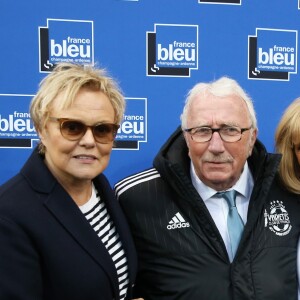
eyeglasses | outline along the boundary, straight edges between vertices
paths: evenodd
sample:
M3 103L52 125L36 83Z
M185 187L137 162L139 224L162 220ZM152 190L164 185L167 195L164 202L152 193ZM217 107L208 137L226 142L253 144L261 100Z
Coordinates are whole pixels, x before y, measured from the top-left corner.
M201 126L203 127L197 127L186 129L183 130L191 135L192 140L198 143L202 143L210 141L214 132L218 132L221 138L224 142L232 143L241 140L243 132L249 130L253 127L251 126L248 128L241 128L234 126L225 126L218 128L213 128L205 126Z
M61 118L49 117L50 120L59 122L61 135L68 140L75 141L81 139L85 134L89 127L92 131L95 141L104 144L111 143L114 139L120 126L116 124L106 123L99 123L92 126L89 126L80 121L66 118Z

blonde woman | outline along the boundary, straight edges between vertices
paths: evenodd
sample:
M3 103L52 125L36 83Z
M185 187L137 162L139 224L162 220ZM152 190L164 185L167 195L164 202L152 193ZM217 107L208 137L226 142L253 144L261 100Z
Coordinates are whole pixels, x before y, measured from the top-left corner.
M115 82L101 69L70 64L60 64L43 80L30 108L31 116L40 138L40 145L33 152L19 173L0 188L0 299L45 300L96 300L129 299L136 270L136 256L129 229L109 183L103 173L108 164L115 137L124 112L125 102Z
M282 116L277 128L275 135L275 146L277 151L282 154L282 158L279 170L280 176L283 182L288 190L294 193L300 194L300 97L292 102L287 108Z

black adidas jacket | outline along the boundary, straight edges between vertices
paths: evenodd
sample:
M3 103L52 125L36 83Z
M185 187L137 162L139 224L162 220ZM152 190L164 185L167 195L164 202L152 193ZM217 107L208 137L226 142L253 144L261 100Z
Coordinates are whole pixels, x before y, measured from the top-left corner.
M230 263L223 241L203 201L193 186L190 177L190 163L185 142L179 127L162 148L154 160L154 168L129 177L116 184L116 193L127 216L136 244L139 261L139 269L136 285L135 295L150 300L283 300L297 300L297 290L298 284L296 263L298 242L300 229L300 197L290 193L281 186L277 177L277 172L280 156L276 154L268 154L262 144L257 141L248 163L255 182L249 206L247 223L234 261Z

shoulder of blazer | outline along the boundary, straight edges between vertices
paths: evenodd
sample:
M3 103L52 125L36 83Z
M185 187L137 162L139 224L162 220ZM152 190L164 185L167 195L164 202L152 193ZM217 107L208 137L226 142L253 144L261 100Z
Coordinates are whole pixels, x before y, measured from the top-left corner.
M38 153L38 149L36 147L22 168L20 173L25 179L31 187L35 191L43 193L50 193L58 182L49 170L44 162L43 156Z

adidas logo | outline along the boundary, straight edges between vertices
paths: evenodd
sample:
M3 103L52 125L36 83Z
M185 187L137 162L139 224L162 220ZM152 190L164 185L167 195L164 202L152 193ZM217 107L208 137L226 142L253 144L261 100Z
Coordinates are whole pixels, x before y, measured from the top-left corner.
M183 228L190 227L190 224L187 222L185 220L179 212L175 214L175 215L169 223L169 225L167 225L167 228L168 230L177 229Z

